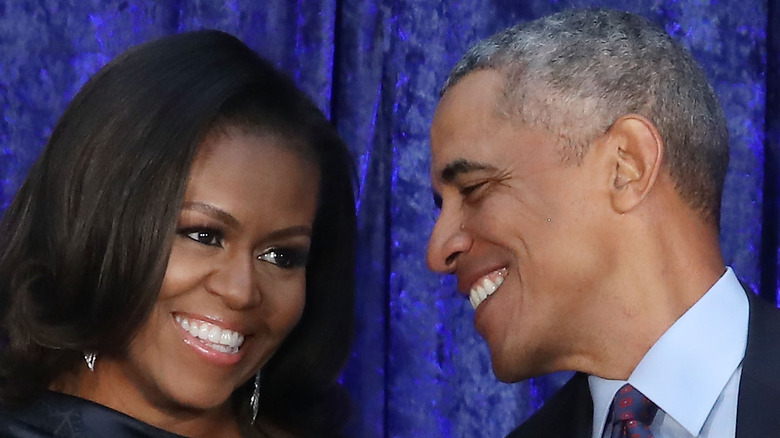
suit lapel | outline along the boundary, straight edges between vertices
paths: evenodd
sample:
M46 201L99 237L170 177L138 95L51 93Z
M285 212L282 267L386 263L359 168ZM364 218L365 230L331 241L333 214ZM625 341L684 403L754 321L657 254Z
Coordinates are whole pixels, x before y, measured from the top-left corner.
M509 438L590 438L592 430L592 419L593 405L586 374L577 373L550 399L545 402L541 409L506 437Z
M750 311L748 337L738 396L736 438L752 438L762 436L772 436L780 432L780 416L775 412L780 404L780 310L751 293L747 292L750 304Z
M751 292L746 292L749 298L750 308L748 339L740 382L738 400L736 438L751 438L774 435L780 433L780 416L775 412L780 403L780 311ZM593 406L586 375L579 372L535 414L510 434L506 438L587 438L591 436Z

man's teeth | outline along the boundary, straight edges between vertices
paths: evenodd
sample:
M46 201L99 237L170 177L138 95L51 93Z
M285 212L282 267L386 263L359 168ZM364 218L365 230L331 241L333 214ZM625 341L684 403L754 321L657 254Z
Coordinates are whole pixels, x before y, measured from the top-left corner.
M501 286L504 281L504 276L507 270L503 269L485 276L480 280L474 284L469 293L469 299L474 309L476 309L487 297L491 295Z
M210 348L224 353L228 353L232 354L237 353L244 340L244 336L238 332L222 328L216 325L203 321L195 320L191 320L176 314L175 320L184 330L189 332L192 336L207 342Z

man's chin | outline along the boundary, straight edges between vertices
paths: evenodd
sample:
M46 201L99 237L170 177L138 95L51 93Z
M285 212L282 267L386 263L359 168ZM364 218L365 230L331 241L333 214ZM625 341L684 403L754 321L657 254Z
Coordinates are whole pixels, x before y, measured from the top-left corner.
M505 383L514 383L531 378L536 377L545 373L536 373L517 363L506 363L494 358L492 360L492 365L493 371L497 379Z
M560 370L550 369L538 361L531 360L528 358L517 358L499 357L499 355L491 354L492 369L497 379L505 383L514 383L548 374Z

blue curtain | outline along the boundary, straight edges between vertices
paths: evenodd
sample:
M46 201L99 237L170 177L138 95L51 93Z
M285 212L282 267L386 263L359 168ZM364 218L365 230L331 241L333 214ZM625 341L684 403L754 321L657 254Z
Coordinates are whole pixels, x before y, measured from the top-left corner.
M0 203L7 206L65 106L86 79L110 59L132 45L162 35L203 28L216 28L231 32L290 74L332 119L353 153L359 169L359 250L357 304L357 335L352 358L343 378L354 398L354 417L349 429L354 437L501 437L534 411L569 375L559 374L510 385L498 383L492 374L487 349L473 329L471 305L456 293L453 280L430 274L424 264L427 237L436 218L428 180L428 131L440 87L450 68L470 44L506 26L574 6L605 6L625 9L649 17L686 45L702 63L723 103L732 137L731 164L725 189L721 239L726 260L741 278L770 300L776 301L778 286L778 199L780 195L780 73L780 12L773 0L479 0L461 1L411 0L0 0Z

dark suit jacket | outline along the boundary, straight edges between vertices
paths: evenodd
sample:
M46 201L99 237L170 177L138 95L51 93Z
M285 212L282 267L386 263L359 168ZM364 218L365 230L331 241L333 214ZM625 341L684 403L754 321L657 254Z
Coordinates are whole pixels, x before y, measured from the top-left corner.
M748 293L750 311L748 337L738 396L736 438L747 438L780 436L780 310L759 298L752 293ZM533 437L554 438L590 438L592 431L592 416L593 406L586 375L578 372L535 414L506 437L509 438L529 438Z

